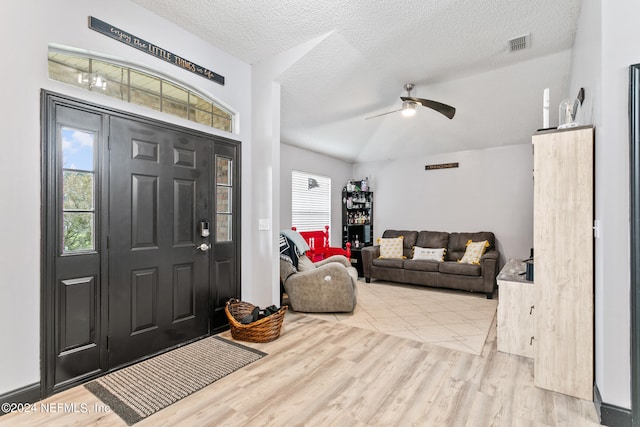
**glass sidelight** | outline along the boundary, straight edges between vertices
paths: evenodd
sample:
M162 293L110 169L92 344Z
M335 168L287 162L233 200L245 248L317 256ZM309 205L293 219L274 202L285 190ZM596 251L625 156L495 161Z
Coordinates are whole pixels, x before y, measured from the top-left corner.
M61 127L62 179L62 254L68 254L95 250L95 214L95 133L66 127Z
M215 155L216 179L216 183L215 187L216 195L216 233L215 238L216 242L223 242L232 241L232 225L233 209L232 205L233 191L233 182L232 178L233 168L233 163L232 159L227 157Z

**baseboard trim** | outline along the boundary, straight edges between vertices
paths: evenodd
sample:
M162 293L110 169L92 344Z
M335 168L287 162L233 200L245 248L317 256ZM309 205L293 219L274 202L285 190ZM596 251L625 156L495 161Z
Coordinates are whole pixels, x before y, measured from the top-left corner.
M0 406L5 406L1 404L10 403L33 403L41 399L41 395L40 382L31 384L4 394L0 394ZM4 415L8 413L3 410L5 408L0 408L0 416Z
M632 415L631 410L602 402L602 399L596 383L594 385L594 404L600 420L600 424L611 427L631 427L632 423Z

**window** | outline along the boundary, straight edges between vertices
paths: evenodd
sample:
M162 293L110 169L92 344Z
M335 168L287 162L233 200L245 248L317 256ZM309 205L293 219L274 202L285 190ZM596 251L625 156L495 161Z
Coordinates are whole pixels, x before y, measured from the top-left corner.
M66 52L58 48L49 50L48 61L49 78L94 92L98 92L127 102L147 107L218 129L229 132L233 131L235 116L221 105L191 90L152 73L76 53Z
M232 241L232 227L233 211L232 207L233 187L232 177L233 169L233 164L232 159L222 156L215 155L216 174L215 190L216 192L216 229L215 242L223 242Z
M62 184L63 190L62 211L62 252L66 254L80 252L95 251L95 139L94 133L66 127L61 127L62 153Z
M330 225L331 219L331 179L327 177L294 170L292 173L292 226L296 227L298 231L323 230L325 226Z

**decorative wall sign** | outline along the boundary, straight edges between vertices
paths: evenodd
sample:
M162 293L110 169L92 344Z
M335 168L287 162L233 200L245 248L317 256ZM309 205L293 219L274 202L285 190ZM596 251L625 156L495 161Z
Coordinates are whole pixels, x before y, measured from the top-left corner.
M170 52L120 29L91 16L89 18L89 28L90 28L100 33L165 61L173 64L181 68L213 81L224 86L225 82L225 77Z
M458 168L460 163L457 162L453 163L435 164L429 165L425 165L425 170L436 170L440 169L457 168Z

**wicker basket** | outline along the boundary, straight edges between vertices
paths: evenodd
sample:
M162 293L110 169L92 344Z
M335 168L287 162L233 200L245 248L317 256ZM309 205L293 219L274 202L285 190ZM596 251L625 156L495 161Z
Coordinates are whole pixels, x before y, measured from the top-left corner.
M235 299L231 299L226 303L225 312L229 322L232 337L237 340L260 343L273 341L279 337L287 306L282 306L277 312L249 324L243 324L239 321L247 315L251 314L255 307L252 304Z

